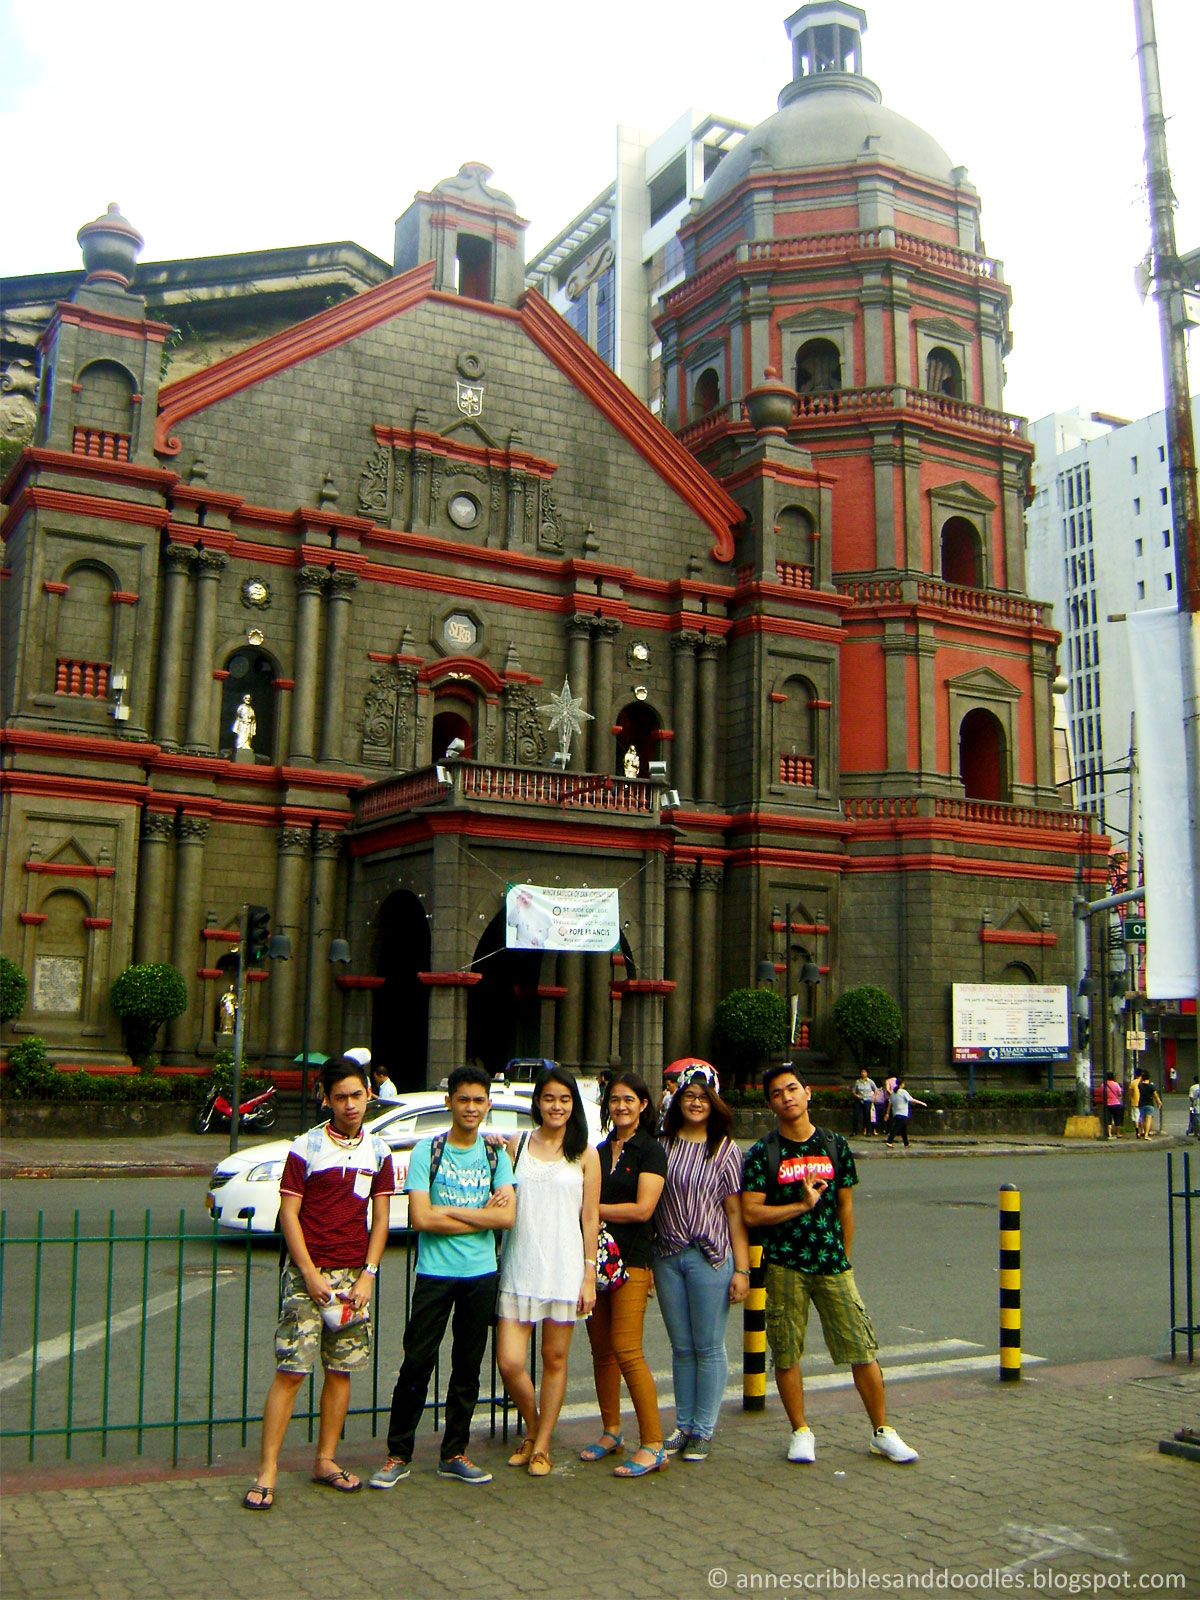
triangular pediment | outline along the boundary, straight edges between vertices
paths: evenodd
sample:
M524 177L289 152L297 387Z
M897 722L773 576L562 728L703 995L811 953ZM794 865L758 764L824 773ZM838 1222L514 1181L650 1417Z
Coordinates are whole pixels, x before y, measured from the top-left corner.
M57 847L47 859L48 863L60 866L75 866L92 867L96 864L92 856L72 836Z
M935 486L929 490L930 500L934 503L970 513L982 513L994 511L997 503L984 494L971 484L963 480L954 482Z
M1020 697L1020 688L989 667L979 667L947 680L947 688L963 694L993 698L998 697L1016 699Z
M1018 902L1009 909L998 924L1001 931L1010 932L1039 932L1041 928L1041 918L1034 915L1024 903Z

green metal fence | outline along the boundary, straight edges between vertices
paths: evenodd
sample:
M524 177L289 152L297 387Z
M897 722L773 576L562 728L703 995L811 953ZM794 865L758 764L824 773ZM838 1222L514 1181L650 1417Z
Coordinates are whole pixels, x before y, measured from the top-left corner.
M169 1453L171 1463L202 1453L209 1464L225 1449L244 1448L257 1434L261 1407L274 1372L273 1335L279 1309L279 1240L190 1229L181 1210L176 1226L154 1226L148 1210L141 1228L119 1229L112 1211L103 1227L75 1212L71 1233L47 1234L40 1211L31 1235L9 1235L5 1212L0 1214L0 1451L9 1461L54 1453L73 1459ZM372 1308L375 1335L370 1366L353 1377L347 1436L374 1437L385 1431L415 1272L415 1236L393 1234L378 1277ZM515 1415L498 1379L493 1338L490 1371L479 1405L489 1410L491 1430L506 1433ZM315 1377L299 1395L294 1418L315 1438L318 1386ZM441 1426L441 1359L431 1385L434 1428Z

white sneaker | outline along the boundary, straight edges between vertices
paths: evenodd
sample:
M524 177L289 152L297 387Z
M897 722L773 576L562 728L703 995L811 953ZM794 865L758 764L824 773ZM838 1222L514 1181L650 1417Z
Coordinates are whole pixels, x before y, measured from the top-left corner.
M787 1454L788 1461L794 1463L814 1463L816 1455L815 1437L812 1430L806 1426L793 1431Z
M880 1454L897 1463L916 1462L919 1458L918 1452L907 1445L893 1428L884 1425L873 1432L870 1448L872 1453Z

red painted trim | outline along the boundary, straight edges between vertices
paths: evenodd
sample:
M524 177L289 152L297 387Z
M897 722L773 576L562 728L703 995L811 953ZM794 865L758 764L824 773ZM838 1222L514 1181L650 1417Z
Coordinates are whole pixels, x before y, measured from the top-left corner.
M172 492L172 498L175 504L197 507L203 506L208 511L217 510L226 511L232 517L244 503L244 497L213 489L205 484L198 483L177 483Z
M568 986L562 985L538 985L535 992L539 999L552 999L556 1000L566 997L569 991Z
M43 913L25 912L19 913L19 921L23 924L33 926L38 926L44 923L48 920L48 914Z
M482 981L482 974L468 971L449 971L445 972L417 972L419 983L433 987L471 987Z
M656 730L653 736L654 740L659 743L669 743L675 740L676 736L675 730L666 728Z
M146 764L159 755L159 747L153 744L118 740L98 736L48 732L36 730L0 729L0 748L7 747L17 750L37 751L74 757L83 756L108 761L122 761Z
M202 967L195 970L197 977L203 980L219 980L229 974L219 968L206 968Z
M427 811L350 839L349 848L353 857L369 857L412 845L427 844L433 835L445 833L491 840L506 840L540 847L548 843L578 846L598 852L640 856L649 850L664 852L671 848L672 832L648 823L645 832L623 827L589 826L579 822L566 823L557 812L528 821L498 813L456 811L443 813ZM706 855L717 859L711 848Z
M167 527L167 534L171 543L194 548L200 548L232 555L237 541L232 531L205 526L170 522ZM275 551L275 564L282 564L278 559L280 555L286 555L286 564L295 566L300 564L294 551L281 552Z
M457 656L437 659L420 668L418 676L420 682L435 684L451 674L465 674L488 693L499 694L505 686L505 679L480 659L466 656Z
M148 785L95 780L73 775L33 772L19 772L10 770L0 772L0 791L52 798L86 799L103 804L124 805L137 805L148 799L151 793Z
M102 931L112 928L113 923L113 918L91 917L84 917L83 922L86 929Z
M201 936L204 940L229 943L235 945L239 942L241 937L240 930L232 930L207 927L201 930Z
M779 704L787 703L787 695L783 693L773 691L768 694L768 702Z
M685 502L716 537L711 553L718 562L729 563L734 557L734 529L741 527L746 513L737 504L633 395L589 346L535 289L525 291L519 302L521 325L532 340Z
M421 450L467 464L492 466L505 470L514 469L548 480L558 469L558 463L523 451L477 445L423 430L398 428L376 423L373 428L378 444L386 446ZM461 303L461 297L456 297L457 303Z
M735 621L729 629L727 635L731 640L750 634L765 634L782 637L814 639L824 643L835 644L845 640L845 633L839 626L812 623L791 618L755 614ZM815 591L785 591L793 595L810 595ZM716 631L710 626L710 632Z
M107 458L83 456L42 446L27 446L18 458L5 482L5 492L8 499L12 498L11 488L23 469L44 467L56 473L150 488L166 493L177 493L178 475L169 469L137 465L127 461L117 461Z
M1040 931L996 930L989 928L981 928L979 936L982 943L1008 945L1019 945L1051 948L1058 943L1058 935L1052 932Z
M821 935L828 935L830 931L830 926L823 924L809 924L792 922L791 929L792 934ZM784 932L786 927L785 921L780 920L773 920L769 925L771 932Z
M809 709L816 710L827 710L832 709L832 701L825 699L813 699L808 702Z
M245 981L257 983L266 981L270 975L266 970L255 969L244 972Z
M136 593L120 591L111 591L110 600L113 605L136 605L139 601L140 596Z
M161 344L173 330L171 324L143 319L129 318L96 310L74 302L57 302L50 321L39 340L39 347L50 342L56 333L58 324L65 323L103 332ZM118 276L111 281L124 282Z
M433 283L434 263L430 261L364 292L160 390L154 446L157 455L175 455L182 445L170 432L187 417L299 363L311 359L408 310L425 299Z
M1 531L7 530L30 508L161 529L168 522L169 514L165 507L154 507L127 501L48 488L40 485L26 485L10 507Z
M53 582L49 580L45 580L42 586L43 592L50 595L66 595L69 591L69 585L65 583Z
M613 982L610 986L610 992L614 995L656 994L665 995L672 993L677 987L675 980L630 979Z
M282 691L292 691L294 688L294 680L289 678L275 678L272 683L276 689Z
M344 990L374 990L384 987L386 979L380 976L354 975L343 974L335 976L335 982L338 987Z
M67 877L105 878L115 876L115 868L78 863L28 861L24 862L25 870L31 873Z

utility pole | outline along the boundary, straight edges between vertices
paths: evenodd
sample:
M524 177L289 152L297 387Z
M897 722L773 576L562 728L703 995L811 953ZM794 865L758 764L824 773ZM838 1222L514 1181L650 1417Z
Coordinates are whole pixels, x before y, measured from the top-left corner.
M1187 366L1186 329L1189 323L1187 297L1195 292L1199 251L1181 259L1176 246L1171 183L1152 0L1134 0L1138 60L1144 119L1146 180L1151 215L1153 292L1158 306L1166 404L1167 442L1181 654L1185 753L1187 769L1188 824L1194 889L1193 922L1196 958L1200 963L1200 507Z
M231 1093L230 1154L236 1153L238 1149L240 1121L240 1102L244 1039L246 951L248 935L248 904L242 904L239 931L234 1050Z

